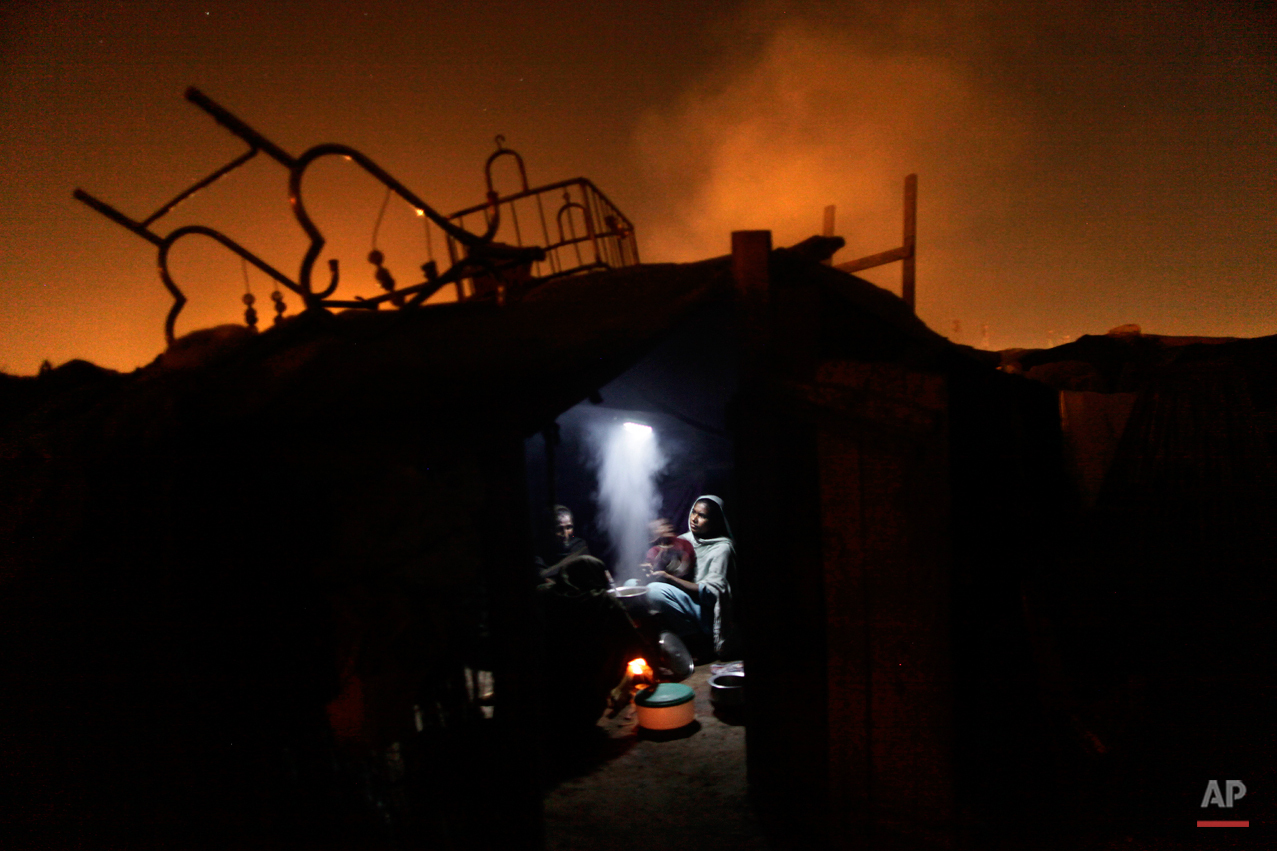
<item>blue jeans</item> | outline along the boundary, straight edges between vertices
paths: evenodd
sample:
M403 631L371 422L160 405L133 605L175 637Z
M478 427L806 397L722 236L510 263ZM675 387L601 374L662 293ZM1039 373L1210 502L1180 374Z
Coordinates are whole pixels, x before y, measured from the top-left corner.
M650 610L664 615L671 629L683 639L702 634L712 641L714 636L714 616L717 597L715 590L707 586L700 586L699 598L671 583L656 581L647 585L648 591L647 598ZM626 585L637 584L633 579Z

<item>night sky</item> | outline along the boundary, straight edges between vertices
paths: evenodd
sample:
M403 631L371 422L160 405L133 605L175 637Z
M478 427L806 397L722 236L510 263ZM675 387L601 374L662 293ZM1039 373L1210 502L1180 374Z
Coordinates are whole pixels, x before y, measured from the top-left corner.
M767 228L781 246L820 232L823 206L836 203L843 261L899 245L903 176L919 173L918 311L929 324L961 342L994 347L1040 346L1134 321L1148 333L1256 336L1277 333L1273 280L1277 189L1277 15L1271 2L699 2L220 2L16 2L0 7L1 50L0 369L20 375L79 356L115 369L133 369L160 353L169 298L156 273L154 248L71 198L80 186L138 219L243 150L243 145L181 96L193 84L295 156L321 142L343 142L366 152L444 214L483 201L482 165L499 133L525 157L532 184L590 177L634 221L644 261L689 261L727 253L732 229ZM261 156L158 225L211 224L294 277L305 243L289 211L283 167ZM308 175L308 196L342 266L346 295L377 293L366 256L384 191L347 163L326 160ZM175 250L173 269L191 299L177 333L240 319L243 270L216 245L191 239ZM426 252L421 222L404 203L391 201L378 240L400 282L415 283ZM269 282L254 270L248 279L265 316ZM865 275L898 290L898 266Z

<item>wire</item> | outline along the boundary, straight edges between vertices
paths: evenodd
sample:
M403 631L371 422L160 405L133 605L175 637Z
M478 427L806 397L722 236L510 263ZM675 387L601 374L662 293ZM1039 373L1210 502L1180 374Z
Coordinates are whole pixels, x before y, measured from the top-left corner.
M377 247L377 240L378 232L388 205L391 195L391 188L387 186L385 195L372 232L371 249L376 251Z

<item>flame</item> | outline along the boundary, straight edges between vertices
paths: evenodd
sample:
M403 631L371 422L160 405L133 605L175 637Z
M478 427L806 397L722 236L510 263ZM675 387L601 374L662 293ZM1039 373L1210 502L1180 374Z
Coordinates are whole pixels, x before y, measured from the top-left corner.
M650 677L652 674L652 670L644 658L637 658L630 661L627 668L629 675L636 677Z

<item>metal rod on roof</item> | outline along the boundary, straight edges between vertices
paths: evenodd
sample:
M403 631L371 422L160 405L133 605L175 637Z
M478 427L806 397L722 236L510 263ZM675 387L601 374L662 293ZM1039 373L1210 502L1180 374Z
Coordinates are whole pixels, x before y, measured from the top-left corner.
M212 100L195 87L189 87L185 94L186 99L205 111L213 117L215 121L249 144L252 149L262 151L288 168L292 168L296 164L296 159L228 111Z
M220 168L182 192L155 212L141 223L145 228L172 210L182 202L202 189L210 185L256 156L259 148L253 147L243 154Z

